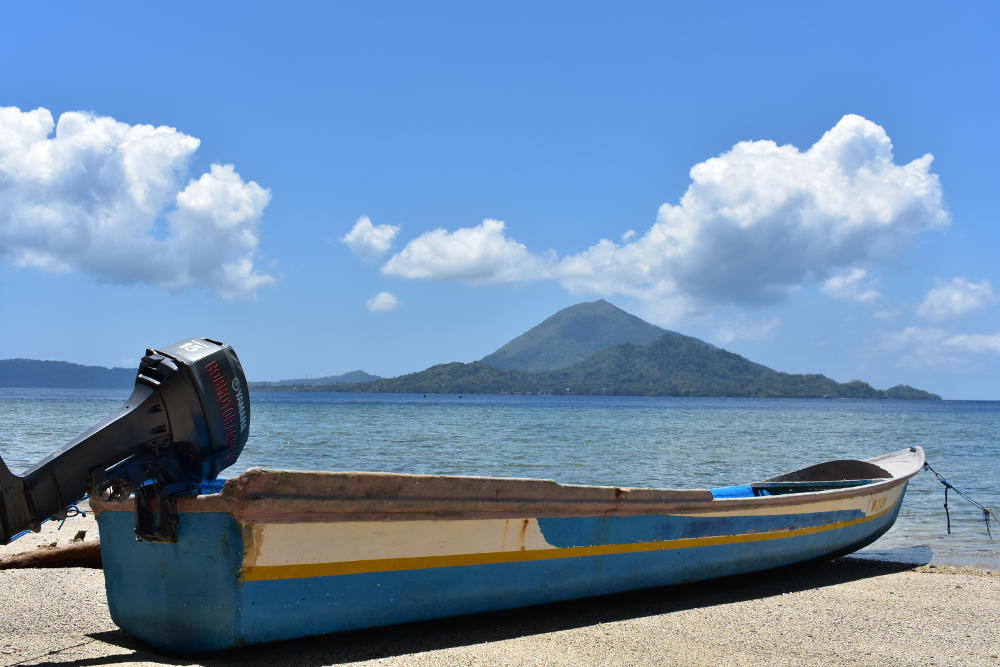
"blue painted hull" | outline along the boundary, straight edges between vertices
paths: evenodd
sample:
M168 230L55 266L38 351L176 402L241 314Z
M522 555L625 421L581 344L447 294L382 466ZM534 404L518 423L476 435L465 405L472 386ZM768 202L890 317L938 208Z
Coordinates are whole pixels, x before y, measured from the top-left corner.
M420 507L400 520L375 514L376 521L358 513L277 515L275 507L317 498L312 492L296 497L285 478L280 493L254 495L272 504L249 510L241 502L201 497L179 516L177 544L152 544L134 540L134 513L102 505L98 514L110 611L117 625L145 641L170 651L189 652L502 609L735 575L848 552L872 542L892 526L902 501L906 478L894 478L859 490L815 492L772 498L667 502L663 513L617 504L614 512L572 514L550 498L539 499L539 508L556 508L560 516L429 513Z

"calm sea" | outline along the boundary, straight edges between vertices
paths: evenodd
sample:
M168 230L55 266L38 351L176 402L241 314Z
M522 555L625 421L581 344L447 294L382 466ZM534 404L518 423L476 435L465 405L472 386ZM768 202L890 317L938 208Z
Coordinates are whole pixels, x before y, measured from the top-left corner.
M252 435L238 463L223 474L231 476L252 465L292 469L353 470L549 478L565 483L686 488L710 487L757 480L833 458L865 458L914 445L924 446L930 464L957 487L985 505L1000 506L1000 402L785 399L736 399L615 397L487 396L258 392L252 395ZM0 454L14 472L22 472L115 410L129 393L124 390L0 389ZM951 495L952 535L946 535L942 486L926 471L912 481L896 527L869 549L897 554L933 552L934 561L1000 567L1000 528L994 524L997 542L989 541L980 511Z

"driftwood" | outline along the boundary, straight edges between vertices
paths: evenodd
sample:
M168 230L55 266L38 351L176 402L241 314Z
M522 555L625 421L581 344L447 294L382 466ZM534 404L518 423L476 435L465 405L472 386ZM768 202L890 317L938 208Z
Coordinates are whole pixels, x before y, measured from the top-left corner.
M0 556L0 570L24 568L52 568L83 567L101 569L102 565L100 542L96 540L71 543L63 546L45 546L29 551L7 556Z

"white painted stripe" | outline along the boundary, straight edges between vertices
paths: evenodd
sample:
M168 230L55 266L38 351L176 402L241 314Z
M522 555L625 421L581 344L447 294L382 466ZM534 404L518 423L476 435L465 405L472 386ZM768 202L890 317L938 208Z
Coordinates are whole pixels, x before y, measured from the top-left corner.
M354 561L381 558L405 558L449 555L459 553L499 552L552 548L542 535L537 519L515 519L373 522L258 524L253 526L253 544L247 545L245 565L260 566L323 563L334 561Z
M889 507L880 512L854 519L813 526L767 532L685 538L648 542L540 549L512 550L489 553L473 553L397 558L383 558L342 562L246 566L240 571L240 581L273 581L277 580L428 569L477 565L524 562L568 558L603 556L750 543L785 539L821 533L863 524L884 516Z
M282 523L253 525L250 542L246 546L244 562L247 567L297 565L336 562L433 557L465 553L497 553L552 548L541 532L537 518L497 519ZM880 513L900 500L904 488L900 487L871 497L852 498L769 508L691 513L688 517L726 517L846 511L860 511L865 517Z
M696 516L710 517L753 516L758 516L782 514L801 514L842 511L859 511L869 514L879 511L879 506L891 505L899 501L905 489L903 485L872 496L864 496L824 501L813 499L802 504L775 506L763 506L759 508L738 508L730 510L718 509L713 511L697 512ZM713 505L725 504L727 499L713 501Z

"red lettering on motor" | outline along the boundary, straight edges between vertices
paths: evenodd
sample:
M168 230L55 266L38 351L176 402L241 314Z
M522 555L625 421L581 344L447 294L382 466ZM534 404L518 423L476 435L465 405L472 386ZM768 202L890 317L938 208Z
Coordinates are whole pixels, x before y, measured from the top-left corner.
M237 437L236 420L236 411L233 400L223 373L215 360L205 366L209 380L215 390L219 409L221 413L223 424L225 447L235 449Z

